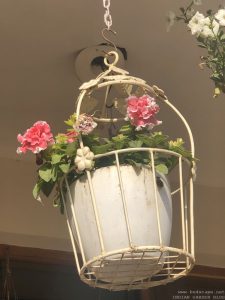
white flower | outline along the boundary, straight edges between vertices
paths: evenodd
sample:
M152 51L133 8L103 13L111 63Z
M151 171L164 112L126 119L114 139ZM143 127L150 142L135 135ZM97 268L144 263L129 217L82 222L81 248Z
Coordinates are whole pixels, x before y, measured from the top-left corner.
M83 170L88 169L90 170L92 168L94 156L94 153L90 151L89 147L85 147L77 150L77 154L75 160L75 164L79 172L80 171L85 171Z
M202 0L195 0L193 1L194 5L198 5L196 6L202 5Z
M203 14L201 14L198 12L196 12L196 13L189 22L188 27L190 28L193 35L201 36L205 38L211 38L215 37L218 33L219 29L219 24L217 21L213 20L212 20L208 17L205 18Z
M199 35L201 32L203 28L203 20L205 19L204 15L198 12L196 12L196 13L189 22L188 25L189 28L191 29L192 35Z
M214 37L218 34L219 28L219 23L217 21L213 20L212 20L208 17L203 20L203 27L201 32L200 35L205 38L210 38Z
M220 9L215 15L215 17L218 21L221 26L225 26L225 9Z

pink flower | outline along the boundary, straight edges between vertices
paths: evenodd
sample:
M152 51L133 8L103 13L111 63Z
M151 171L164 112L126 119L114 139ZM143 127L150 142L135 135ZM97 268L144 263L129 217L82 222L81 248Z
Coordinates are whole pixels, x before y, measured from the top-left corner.
M86 114L81 114L78 118L77 122L75 123L74 128L76 131L80 132L85 135L87 135L93 131L93 130L97 125L97 123L95 123L92 117Z
M145 128L149 130L153 128L155 125L159 125L163 122L157 120L155 116L159 111L159 107L156 103L155 99L146 94L140 97L135 96L131 96L127 98L127 119L130 119L131 124L135 126L136 130L140 130L143 128Z
M21 147L17 147L17 153L26 153L28 149L34 153L38 153L43 150L44 150L50 145L54 143L53 135L52 135L50 127L45 121L37 121L31 128L27 129L24 135L19 134L17 137L18 141L21 143Z

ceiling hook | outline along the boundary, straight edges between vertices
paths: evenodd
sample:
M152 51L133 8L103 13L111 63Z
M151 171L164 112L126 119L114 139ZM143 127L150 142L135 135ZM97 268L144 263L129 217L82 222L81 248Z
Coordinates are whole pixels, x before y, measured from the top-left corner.
M109 32L113 33L115 35L117 34L116 31L115 31L111 29L106 28L102 29L102 35L103 39L117 51L117 47L116 47L115 43L108 38L105 33L106 31Z

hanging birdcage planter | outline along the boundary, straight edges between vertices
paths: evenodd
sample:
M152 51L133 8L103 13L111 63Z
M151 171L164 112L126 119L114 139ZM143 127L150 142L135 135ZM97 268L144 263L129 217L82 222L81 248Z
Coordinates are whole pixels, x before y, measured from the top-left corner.
M85 169L85 173L71 184L65 175L62 183L62 195L65 207L68 225L76 260L78 271L82 280L91 286L104 288L112 290L139 289L167 283L186 275L191 269L194 263L193 201L193 180L194 168L193 163L179 153L166 149L139 147L134 142L134 147L116 150L94 155L86 144L81 135L79 139L79 147L78 154L75 160L75 168ZM105 88L104 98L99 100L101 108L107 107L109 91L125 88L129 91L136 90L143 98L147 95L162 100L181 120L188 131L193 155L194 146L190 128L183 117L168 100L162 90L148 85L141 79L130 76L123 70L119 69L115 66L118 57L116 51L108 54L115 56L115 61L110 64L105 60L108 70L103 73L96 79L82 85L80 94L77 101L76 117L78 121L82 108L82 102L87 96L91 99L95 92ZM177 161L178 175L178 186L175 191L171 191L167 177L157 170L158 159L166 160L168 158ZM182 247L178 249L170 245L173 214L179 214L173 211L173 198L176 194L180 200L180 211ZM93 117L96 123L114 124L125 119L103 117ZM134 164L128 160L135 154L149 158L147 164ZM185 164L189 171L185 179L183 169ZM95 161L95 167L91 170L89 164L91 160ZM190 188L189 199L183 192ZM84 163L88 164L86 169Z
M59 134L54 138L49 126L45 121L38 121L22 135L18 135L18 141L22 144L17 153L25 153L29 150L36 154L36 161L39 166L37 183L33 191L34 197L39 200L41 191L48 197L55 189L54 205L60 207L65 214L80 279L91 286L113 290L123 290L142 289L171 282L187 274L192 268L195 262L194 245L193 196L193 181L195 173L194 143L190 128L184 117L171 103L163 91L156 86L150 86L142 79L130 76L128 72L117 67L119 56L116 50L106 53L104 58L105 70L96 78L81 85L80 94L76 102L76 111L66 123L71 127L67 132ZM171 113L178 117L189 137L190 151L185 149L181 138L169 141L167 136L153 128L162 123L155 118L159 110L159 104L167 107ZM103 1L106 8L105 21L108 27L103 30L103 36L107 42L104 31L110 32L111 20L109 16L109 1Z

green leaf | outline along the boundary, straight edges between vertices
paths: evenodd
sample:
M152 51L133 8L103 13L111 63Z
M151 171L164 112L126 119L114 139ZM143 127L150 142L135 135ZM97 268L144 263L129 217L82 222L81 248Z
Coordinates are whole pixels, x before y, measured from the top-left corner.
M214 62L218 62L218 58L213 58L209 61Z
M43 181L41 180L39 180L35 185L33 189L33 196L36 200L37 199L40 193L42 187Z
M186 150L183 145L184 143L185 142L181 139L179 138L175 141L170 141L169 144L169 150L173 151L180 154L184 157L189 158L187 159L192 159L192 155L190 151Z
M220 38L221 41L224 41L225 39L225 34L223 34Z
M138 140L142 141L145 146L150 147L152 146L152 142L149 136L147 136L143 134L137 134L136 137Z
M216 82L221 82L221 78L218 74L214 74L210 76L211 79Z
M65 123L65 124L69 126L73 126L75 124L71 121L73 120L68 120L63 122Z
M132 152L128 153L124 153L121 155L120 156L120 162L123 163L127 163L127 161L130 165L132 161L139 164L148 164L149 162L149 153L147 152Z
M163 144L167 141L168 137L167 135L162 134L162 132L154 132L151 136L151 138L155 145L158 145Z
M148 158L143 158L143 163L145 164L149 164L150 163L150 159Z
M49 196L51 193L56 183L52 181L48 182L47 184L47 182L43 182L43 184L41 188L41 190L46 197L50 197Z
M127 136L126 136L122 134L118 134L117 136L113 137L112 136L112 140L114 143L123 141L127 140Z
M99 140L100 140L99 136L97 136L93 134L88 134L90 135L83 135L82 137L84 145L88 145L91 149L92 146L98 146L100 142Z
M49 182L51 180L52 176L52 169L50 168L46 168L48 169L39 169L39 175L45 182Z
M62 171L63 173L67 173L68 172L70 168L70 164L60 164L59 167Z
M125 125L120 128L119 132L123 134L130 134L133 130L132 126L129 124L127 125Z
M167 175L168 173L168 169L166 165L164 164L160 164L156 166L156 171L163 174Z
M71 142L73 143L69 143L66 148L66 155L71 157L72 156L76 154L77 148L77 142Z
M113 148L117 150L124 148L125 148L129 140L129 139L126 135L120 134L112 138Z
M132 159L126 159L125 162L133 166L137 167L141 167L142 165L143 164L139 163Z
M140 140L135 140L137 141L131 141L127 144L129 144L129 147L134 148L140 148L143 144L144 143Z
M75 125L76 119L76 114L72 114L74 115L71 115L69 119L66 121L64 121L65 124L69 126L73 127L74 123Z
M101 154L109 151L110 149L111 151L112 143L108 143L108 144L97 146L93 146L92 149L95 154Z
M138 134L136 135L137 139L142 141L144 145L144 146L152 148L158 148L156 147L162 148L166 148L167 144L167 142L168 136L163 134L160 132L155 132L148 136L145 134Z
M54 183L57 179L58 175L58 167L56 164L52 169L52 173L50 174L52 174L51 178Z
M52 156L52 160L51 161L52 165L56 164L60 162L63 156L64 155L57 154L53 154Z
M198 47L203 48L207 48L207 46L203 44L199 43L201 44L198 44Z

